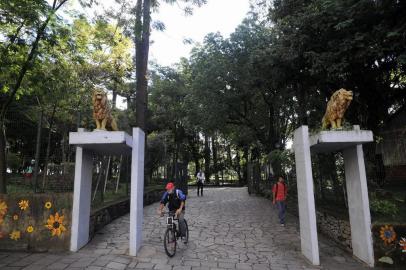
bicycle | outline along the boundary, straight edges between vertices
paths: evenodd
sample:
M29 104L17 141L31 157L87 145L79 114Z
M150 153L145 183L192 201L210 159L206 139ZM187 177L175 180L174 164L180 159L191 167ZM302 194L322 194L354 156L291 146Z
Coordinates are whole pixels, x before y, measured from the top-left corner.
M179 226L179 222L178 218L175 218L175 212L169 212L166 220L167 226L167 228L164 235L164 246L166 254L170 257L174 256L176 252L177 242L178 239L181 238L184 242L186 245L188 242L189 237L189 233L188 226L186 220L184 220L185 224L185 236L183 237L179 237L180 233L181 232L177 229ZM176 221L178 221L178 224L176 224Z

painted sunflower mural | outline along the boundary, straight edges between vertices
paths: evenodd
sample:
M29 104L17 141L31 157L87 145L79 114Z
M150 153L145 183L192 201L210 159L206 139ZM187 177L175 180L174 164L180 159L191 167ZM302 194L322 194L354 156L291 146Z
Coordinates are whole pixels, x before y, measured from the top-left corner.
M27 200L21 200L18 205L19 205L19 208L24 211L29 207L29 201Z
M49 201L47 201L44 206L46 209L50 209L52 207L52 203Z
M8 208L7 209L7 205L5 201L0 201L0 216L4 216L7 212Z
M10 239L17 241L18 240L21 238L21 232L17 230L13 230L11 234L10 235Z
M390 244L396 240L396 233L393 228L393 226L385 225L386 226L382 226L380 230L380 237L384 242L385 245L389 245Z
M34 231L34 227L30 225L31 226L28 226L26 230L28 234L29 233L32 233Z
M51 214L48 219L47 221L47 225L44 226L49 229L51 232L52 236L61 236L62 233L66 231L66 229L63 223L64 221L64 215L59 215L58 211L57 213L56 211L55 216Z

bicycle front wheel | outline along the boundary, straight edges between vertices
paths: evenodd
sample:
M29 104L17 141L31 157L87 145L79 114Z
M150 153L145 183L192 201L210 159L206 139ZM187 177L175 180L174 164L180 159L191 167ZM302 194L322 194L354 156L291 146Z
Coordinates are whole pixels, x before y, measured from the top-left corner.
M176 231L171 228L167 228L167 229L164 236L164 246L166 254L170 257L172 257L175 255L176 251L176 247L177 245L175 232Z
M187 244L189 239L189 232L188 225L186 220L184 220L185 228L185 236L183 238L185 244Z

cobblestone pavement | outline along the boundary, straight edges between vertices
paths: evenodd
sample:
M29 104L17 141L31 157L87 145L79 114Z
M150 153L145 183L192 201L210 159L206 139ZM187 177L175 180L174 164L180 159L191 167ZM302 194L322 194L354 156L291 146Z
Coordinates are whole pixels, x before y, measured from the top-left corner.
M302 256L300 252L300 243L297 218L288 215L286 228L278 225L276 209L272 207L270 201L263 198L248 195L246 188L219 188L205 190L204 197L196 197L195 190L191 190L187 203L185 217L188 221L190 232L190 241L188 245L180 244L175 257L168 259L163 248L163 236L165 228L165 220L156 216L157 203L144 208L144 240L143 245L137 257L128 257L128 245L129 215L119 218L101 230L89 244L77 253L12 253L0 252L0 269L4 270L13 269L35 270L44 269L67 269L72 270L87 269L91 270L108 269L154 269L163 270L170 269L189 270L206 269L210 270L223 269L283 269L287 270L302 269L369 269L353 259L351 255L336 247L332 242L320 237L321 267L311 266Z

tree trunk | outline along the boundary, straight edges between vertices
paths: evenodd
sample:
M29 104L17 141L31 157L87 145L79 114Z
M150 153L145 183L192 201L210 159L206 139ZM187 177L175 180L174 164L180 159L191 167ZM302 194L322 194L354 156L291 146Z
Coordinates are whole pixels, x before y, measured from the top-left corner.
M34 192L36 193L37 192L38 184L38 179L39 167L40 159L41 143L41 139L43 115L43 111L41 108L39 115L39 117L37 129L36 151L35 156L35 163L33 175Z
M218 165L217 147L216 137L214 135L212 138L212 148L213 160L214 170L213 168L215 175L215 181L216 185L219 185Z
M210 154L209 137L205 134L204 139L205 139L204 144L205 144L204 148L205 172L206 182L210 182L211 171L210 170L210 159L211 155Z
M244 185L243 177L241 173L241 163L240 165L241 160L240 155L238 150L237 148L237 153L235 159L236 160L235 163L236 163L235 168L236 171L238 176L239 185L242 186Z
M117 94L116 89L113 89L112 100L112 106L113 112L116 108L116 106ZM115 82L114 84L114 88L116 88L117 87Z
M44 170L42 182L42 189L44 190L46 186L46 182L47 176L48 167L51 144L52 129L54 120L54 117L56 110L57 105L55 103L53 109L49 122L49 129L47 141L47 146L45 159L44 166Z
M6 165L7 167L6 158L6 146L5 127L4 122L0 120L0 194L6 194L7 192L6 174L7 170Z
M244 166L243 171L243 179L244 183L247 183L248 179L248 174L249 152L249 148L248 146L244 146L243 151Z
M306 102L306 94L304 90L298 83L298 85L296 91L296 92L298 99L298 104L300 104L298 108L299 112L298 114L299 116L299 126L308 124L307 117L307 112L306 107L307 109Z
M148 83L147 76L148 60L149 50L150 28L150 23L151 19L150 14L151 4L150 0L137 0L136 9L136 22L135 31L136 57L136 125L140 128L146 133L146 129L147 97L147 89Z

